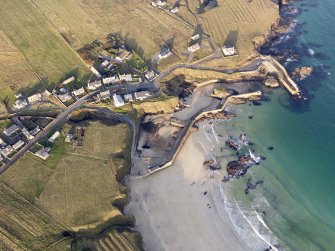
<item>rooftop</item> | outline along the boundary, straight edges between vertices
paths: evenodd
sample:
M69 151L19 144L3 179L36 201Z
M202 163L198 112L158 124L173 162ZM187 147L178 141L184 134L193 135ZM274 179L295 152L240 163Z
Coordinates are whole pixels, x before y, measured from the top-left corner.
M21 129L15 124L12 125L4 130L3 133L8 136L10 136L17 131Z

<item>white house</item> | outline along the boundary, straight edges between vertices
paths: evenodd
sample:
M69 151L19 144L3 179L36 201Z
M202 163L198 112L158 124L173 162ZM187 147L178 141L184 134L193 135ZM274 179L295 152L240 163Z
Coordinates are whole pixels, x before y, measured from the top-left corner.
M32 136L36 136L41 130L42 129L38 126L35 127L35 128L29 131L29 132Z
M62 82L63 85L66 85L74 81L75 79L75 77L73 76L67 79Z
M117 76L113 76L111 77L103 78L103 80L102 80L104 84L107 84L116 83L118 80Z
M195 43L197 44L194 44L188 47L188 51L190 52L194 52L200 49L200 47L199 43Z
M237 51L236 51L235 47L228 47L224 46L222 49L222 51L225 57L226 56L231 56L235 54L236 54Z
M124 98L126 101L133 102L134 101L133 96L132 94L126 94L125 96L124 94Z
M193 36L192 35L191 40L193 40L194 41L199 39L200 38L200 34L197 34Z
M22 96L22 93L18 93L14 96L18 99L22 98L23 94Z
M160 52L159 57L161 59L169 57L171 54L172 56L172 53L170 49L168 48L164 48L166 49L162 49Z
M98 81L89 82L87 85L88 90L95 90L102 86L101 80L96 80Z
M151 71L148 71L145 75L145 76L151 83L157 76L155 72L150 70Z
M71 95L67 93L59 95L58 94L58 98L63 102L66 102L72 99Z
M15 107L13 108L20 109L21 109L28 105L27 101L24 99L20 99L16 100L13 106Z
M135 92L135 99L138 100L142 101L143 100L149 97L150 95L151 94L147 91L143 91L139 92Z
M106 59L101 63L101 67L107 67L109 65L109 61L110 60Z
M42 100L42 95L39 93L32 95L27 98L29 103L32 103Z
M45 160L49 157L49 153L51 149L50 147L44 147L42 148L35 153L35 155L39 157L44 160Z
M101 78L101 75L97 69L95 69L92 65L90 68L91 71L96 77Z
M1 150L0 149L0 153L1 153L7 157L9 156L7 155L9 155L15 150L12 148L13 147L9 145L7 146Z
M98 93L98 98L101 100L105 100L110 98L110 90L105 90L107 91L100 91L99 95Z
M77 97L84 96L86 93L83 87L80 88L76 90L72 91L73 92L71 93Z
M59 136L60 136L60 133L61 132L57 131L47 140L51 143L54 143Z
M120 81L124 80L125 81L130 82L134 79L132 79L132 75L130 74L123 74L119 75L119 77Z
M177 6L173 8L172 7L171 11L173 14L177 13L179 11L179 7Z
M30 134L30 132L26 129L28 128L23 128L22 131L23 135L27 138L26 139L30 141L31 140L35 137L34 136Z
M157 1L153 1L151 4L153 5L151 6L158 7L156 6L161 7L166 5L166 1L162 0L155 0Z
M15 124L14 124L10 126L3 131L3 132L6 136L10 136L19 130L21 129Z
M16 150L17 150L25 144L23 140L19 140L19 141L12 145L13 149Z
M124 105L125 104L121 96L120 95L114 94L113 97L115 107L120 107Z

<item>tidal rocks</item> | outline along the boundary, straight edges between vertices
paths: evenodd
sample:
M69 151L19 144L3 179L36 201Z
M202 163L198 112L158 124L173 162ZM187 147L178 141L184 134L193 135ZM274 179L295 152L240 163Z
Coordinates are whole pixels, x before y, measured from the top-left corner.
M209 160L203 162L203 166L206 170L210 169L211 170L216 170L221 169L220 163L217 163L216 165L216 161L213 159Z
M203 167L206 169L210 169L208 168L212 165L214 165L215 161L214 159L210 159L212 160L207 160L203 162Z
M240 156L239 160L234 161L230 161L227 165L227 170L229 177L237 177L245 175L247 173L247 169L256 163L250 156L246 155L241 155L243 156Z
M248 179L245 190L245 194L249 194L249 191L255 189L256 189L257 186L262 184L265 182L262 180L260 180L254 183L251 182L251 179Z
M257 101L252 101L252 102L254 106L258 106L262 105L262 103Z
M303 80L310 76L312 74L313 70L313 68L311 67L299 67L295 68L295 69L292 74L295 79Z
M230 138L226 141L225 140L225 145L233 150L235 150L235 151L240 149L240 146L236 143Z

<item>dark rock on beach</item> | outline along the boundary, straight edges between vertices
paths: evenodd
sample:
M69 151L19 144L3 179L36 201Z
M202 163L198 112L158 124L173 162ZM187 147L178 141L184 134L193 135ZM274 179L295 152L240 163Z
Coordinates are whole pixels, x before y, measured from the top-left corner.
M245 194L249 194L250 190L252 190L256 189L257 186L262 184L265 182L262 180L260 180L254 183L251 182L251 179L248 179L245 190Z
M243 156L240 156L239 160L231 161L227 164L227 170L229 177L236 177L242 176L246 174L249 167L250 167L256 163L250 156L246 155L241 155Z

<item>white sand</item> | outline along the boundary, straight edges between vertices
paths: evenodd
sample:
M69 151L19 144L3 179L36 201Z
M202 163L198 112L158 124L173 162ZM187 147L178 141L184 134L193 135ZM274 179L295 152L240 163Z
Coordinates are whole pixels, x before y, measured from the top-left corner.
M131 202L126 208L126 213L133 214L136 218L136 230L141 232L146 250L207 250L236 251L249 249L238 236L233 227L224 209L224 204L218 188L221 181L209 177L214 173L203 169L202 164L208 151L198 142L204 142L204 136L197 132L189 138L179 155L175 164L171 167L146 178L133 178L128 181L131 191ZM207 191L206 195L203 194Z

